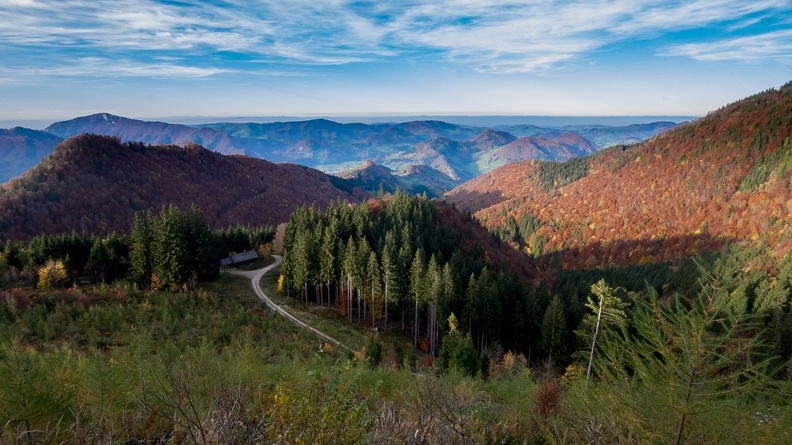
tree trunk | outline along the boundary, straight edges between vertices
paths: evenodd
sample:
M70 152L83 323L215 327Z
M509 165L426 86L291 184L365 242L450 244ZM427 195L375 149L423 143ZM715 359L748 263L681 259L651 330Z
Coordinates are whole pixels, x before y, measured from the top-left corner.
M591 347L589 360L587 370L586 379L584 387L584 390L586 390L588 386L593 363L594 354L595 350L596 342L600 326L602 311L603 304L604 298L600 297L599 306L596 324Z
M347 308L348 312L349 322L352 323L352 282L351 275L348 275L347 290Z
M376 327L376 309L375 294L374 290L375 287L374 280L372 280L372 284L371 305L372 328Z
M432 339L433 333L432 318L432 314L431 305L428 309L427 314L427 331L426 329L427 336L429 340L429 353L432 354Z
M414 336L415 348L418 348L418 300L416 299L415 303L414 326Z
M695 365L690 374L687 387L685 399L684 409L687 410L687 406L691 397L692 387L694 383L696 375L696 370ZM679 424L676 438L673 445L681 445L686 420L687 412L684 412L681 417Z

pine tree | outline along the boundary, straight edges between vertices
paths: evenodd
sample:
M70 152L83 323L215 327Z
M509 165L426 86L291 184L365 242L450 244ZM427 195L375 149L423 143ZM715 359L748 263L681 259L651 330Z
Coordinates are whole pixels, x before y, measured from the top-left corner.
M106 250L107 254L106 280L112 282L125 277L128 270L129 247L129 238L121 237L114 233L110 233L102 242Z
M448 319L449 330L441 345L438 360L441 369L448 370L453 368L457 368L467 375L473 377L475 376L479 368L478 356L470 336L462 334L458 329L458 322L455 315L452 312Z
M302 293L303 299L306 305L308 304L307 297L307 289L309 277L310 248L309 244L310 242L309 235L303 229L294 233L294 241L288 250L288 255L290 260L289 265L290 278L293 279L293 284L299 287Z
M321 266L320 261L322 240L324 231L324 226L320 218L309 232L310 238L308 257L309 261L308 276L309 283L313 286L317 304L322 305Z
M502 314L500 296L498 286L498 280L489 269L485 267L482 270L477 280L477 292L479 299L479 306L478 304L480 326L479 345L479 350L483 351L485 346L489 343L497 341L500 326L502 322Z
M348 319L351 324L352 321L352 302L355 283L352 275L355 273L356 263L356 253L357 249L353 238L349 237L345 251L343 267L346 280L346 286L347 293L346 302Z
M396 248L395 237L393 231L387 230L382 251L382 274L384 305L384 332L387 332L387 328L389 315L389 307L394 295L400 295L400 289L397 270L398 255Z
M425 273L425 267L423 257L423 251L419 248L415 253L410 270L410 296L414 305L414 316L413 320L414 334L414 346L418 348L419 321L418 317L419 311L419 305L423 302L425 291L425 281L424 277Z
M429 339L429 353L434 356L436 352L436 347L438 338L437 319L437 310L439 301L441 297L442 276L434 253L430 258L425 276L425 282L424 287L427 306L427 327L426 331Z
M557 365L564 365L568 358L568 332L566 313L562 299L556 294L547 309L542 320L541 331L542 338L541 343L544 350Z
M366 304L366 297L370 289L368 267L370 255L372 251L369 243L367 239L364 237L360 239L355 257L353 276L358 292L357 306L358 314L358 324L366 315L366 307L361 306Z
M85 270L93 283L106 282L108 278L108 268L110 261L110 254L101 239L97 237L94 241L89 254L88 261Z
M612 326L622 328L626 327L626 315L625 310L628 304L620 300L616 295L616 293L625 291L623 288L612 288L602 279L596 283L591 286L591 291L597 298L596 303L589 295L586 305L592 312L588 317L593 319L594 327L588 364L585 384L588 388L593 362L596 344L600 329Z
M187 226L183 212L177 206L169 205L161 210L159 217L154 223L154 241L152 250L154 271L156 275L156 285L163 289L173 289L180 288L189 279L189 254L187 246Z
M130 238L130 266L133 278L138 284L146 285L150 284L152 275L154 268L153 252L154 236L154 227L152 213L148 210L142 213L135 213Z
M406 326L406 322L409 316L411 310L410 277L410 270L413 259L413 251L403 241L399 251L396 272L396 280L400 283L398 288L399 292L397 296L401 320L401 330L405 332Z
M219 256L218 239L212 231L205 219L203 213L197 206L193 205L185 216L186 222L186 235L190 274L194 272L198 280L205 281L210 281L216 279L219 275Z
M390 255L387 250L384 250L382 256L382 275L383 297L383 315L384 323L383 332L387 332L389 313L390 298L392 290L396 287L395 272L395 265L392 260Z
M326 286L328 293L328 305L330 298L330 288L331 282L339 275L335 269L337 261L336 258L337 247L339 240L337 230L338 226L334 219L329 225L324 228L321 247L321 253L319 259L319 280Z
M683 304L677 296L668 304L661 302L656 292L650 288L648 296L636 300L630 329L623 329L618 335L605 338L601 344L602 359L596 362L597 373L603 384L610 388L607 404L602 408L615 409L632 417L623 421L634 429L642 429L641 425L650 425L657 442L681 444L691 420L723 408L742 396L753 392L763 384L771 360L761 353L764 348L759 331L759 316L734 308L726 295L706 286L690 306ZM646 417L649 413L662 413L664 419L673 419L673 424L665 423L665 429L659 429L660 423ZM695 443L706 439L696 434ZM638 434L646 435L648 431L639 431Z
M44 265L48 259L53 259L51 252L51 238L43 235L38 235L32 239L28 246L28 256L29 266L34 267L38 267Z
M474 326L478 329L479 305L479 299L477 283L475 275L471 272L465 294L464 319L466 322L468 335L473 336L473 330Z
M376 320L382 316L382 294L383 290L382 281L380 270L380 265L375 251L370 252L368 264L368 284L370 288L370 307L372 323L372 327L376 327Z

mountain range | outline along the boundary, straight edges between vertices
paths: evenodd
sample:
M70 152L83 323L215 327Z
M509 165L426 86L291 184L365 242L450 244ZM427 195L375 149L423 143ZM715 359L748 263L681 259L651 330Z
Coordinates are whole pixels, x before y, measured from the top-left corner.
M4 130L15 133L10 139L0 135L0 182L5 182L32 167L64 139L86 133L114 136L125 142L139 142L156 145L164 144L181 145L192 143L223 154L243 154L276 162L291 162L333 173L360 167L367 159L397 172L403 172L411 165L427 165L460 182L467 180L509 162L526 159L562 160L595 152L602 148L618 143L631 143L649 138L676 125L670 121L622 126L575 126L551 128L528 125L516 125L491 128L460 125L431 120L374 124L343 124L324 119L289 122L259 123L222 123L193 126L136 120L105 113L100 113L51 124L44 133L21 129ZM41 147L32 155L20 155L19 144Z
M678 260L744 240L763 246L769 255L780 259L792 249L792 114L792 83L725 106L691 123L680 125L641 143L596 150L594 143L587 145L594 153L560 162L532 160L507 163L456 187L442 198L465 211L522 252L533 256L539 266L560 265L567 269L627 266ZM429 138L410 146L416 162L399 173L370 161L338 177L329 177L319 170L232 154L225 155L188 143L184 147L125 142L120 137L81 135L66 140L38 166L0 188L0 238L26 239L36 234L74 230L101 233L127 230L133 212L172 203L185 207L194 203L203 209L210 224L216 227L240 224L274 224L285 221L292 210L303 203L323 206L335 199L358 200L396 187L416 193L438 194L458 181L444 173L435 153L456 153L455 160L474 152L487 152L492 164L511 160L510 153L539 152L547 149L536 141L553 141L557 158L564 158L585 138L565 131L528 137L516 130L476 129L432 122L387 125L377 138L394 141L400 133ZM305 130L319 137L318 127L364 132L364 125L309 121L280 126L281 140L299 137ZM3 133L8 139L48 137L40 132L17 129ZM16 149L39 157L36 144L17 142ZM463 142L447 137L454 132L467 134ZM339 139L327 132L323 140Z

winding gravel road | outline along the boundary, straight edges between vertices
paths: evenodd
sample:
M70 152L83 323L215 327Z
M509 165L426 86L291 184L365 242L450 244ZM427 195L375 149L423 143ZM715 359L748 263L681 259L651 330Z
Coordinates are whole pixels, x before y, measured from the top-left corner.
M309 330L336 346L347 350L353 352L353 349L341 343L337 340L326 334L307 324L295 317L273 301L262 291L260 284L261 278L269 271L281 264L283 258L278 255L273 255L275 262L265 268L251 271L231 271L230 273L247 277L251 280L251 284L258 297L271 309L302 328Z

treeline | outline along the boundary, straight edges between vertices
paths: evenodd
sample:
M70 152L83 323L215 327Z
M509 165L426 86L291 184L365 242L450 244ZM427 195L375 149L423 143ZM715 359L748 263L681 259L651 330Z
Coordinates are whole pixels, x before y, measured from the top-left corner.
M219 272L219 259L231 254L258 248L271 242L274 237L274 228L267 226L257 227L239 226L213 231L207 223L200 209L194 206L185 211L171 205L163 207L157 216L150 211L136 213L129 235L110 234L104 238L91 234L72 232L68 234L36 236L28 243L5 241L0 252L0 283L11 286L41 283L40 287L65 286L84 280L94 283L110 283L117 280L131 279L144 288L170 289L194 282L215 279ZM41 282L41 276L48 273L58 279Z
M450 212L448 205L398 192L385 198L354 206L338 202L323 211L303 206L292 215L285 234L284 262L281 271L280 285L283 291L295 295L307 304L337 305L349 322L369 325L384 330L399 329L412 338L418 348L437 356L443 335L448 332L447 319L453 312L459 321L459 330L470 336L480 354L500 348L521 351L534 358L558 352L542 346L540 332L550 300L546 287L531 287L519 280L511 270L492 260L492 256L480 244L467 242L462 232L442 223L439 209Z

